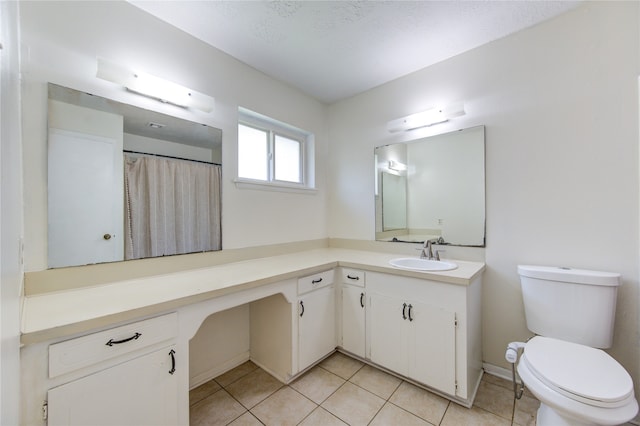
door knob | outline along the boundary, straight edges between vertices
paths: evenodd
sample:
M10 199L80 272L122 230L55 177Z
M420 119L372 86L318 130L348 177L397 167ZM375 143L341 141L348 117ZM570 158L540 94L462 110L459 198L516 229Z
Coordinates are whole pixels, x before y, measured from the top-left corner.
M112 236L109 234L104 234L103 237L104 240L110 240Z

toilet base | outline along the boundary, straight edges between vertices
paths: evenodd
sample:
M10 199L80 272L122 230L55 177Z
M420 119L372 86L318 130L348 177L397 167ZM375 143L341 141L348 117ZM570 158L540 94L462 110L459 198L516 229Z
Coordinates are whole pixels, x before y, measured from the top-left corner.
M537 412L536 426L594 426L598 424L591 422L585 422L579 421L573 418L564 417L547 405L542 402Z

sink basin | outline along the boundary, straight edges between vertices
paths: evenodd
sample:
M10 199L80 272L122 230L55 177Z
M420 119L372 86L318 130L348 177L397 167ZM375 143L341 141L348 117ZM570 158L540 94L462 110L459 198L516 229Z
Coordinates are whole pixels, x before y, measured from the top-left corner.
M392 266L403 269L421 271L443 271L456 269L458 266L454 263L446 261L442 261L417 258L396 258L389 262Z

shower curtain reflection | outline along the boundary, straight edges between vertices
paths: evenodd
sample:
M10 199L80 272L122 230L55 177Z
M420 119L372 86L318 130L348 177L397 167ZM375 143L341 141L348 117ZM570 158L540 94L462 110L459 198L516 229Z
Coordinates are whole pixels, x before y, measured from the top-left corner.
M221 250L221 166L187 161L152 157L136 157L125 154L125 259L132 259L217 250Z

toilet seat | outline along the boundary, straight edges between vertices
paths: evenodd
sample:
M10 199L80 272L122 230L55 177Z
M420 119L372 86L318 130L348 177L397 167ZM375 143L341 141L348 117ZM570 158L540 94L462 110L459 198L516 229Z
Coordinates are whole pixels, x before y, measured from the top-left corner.
M520 363L524 362L533 375L548 387L561 394L576 401L593 406L607 408L621 407L629 403L629 400L634 398L633 383L630 376L620 364L602 350L564 341L540 336L535 336L526 345Z

